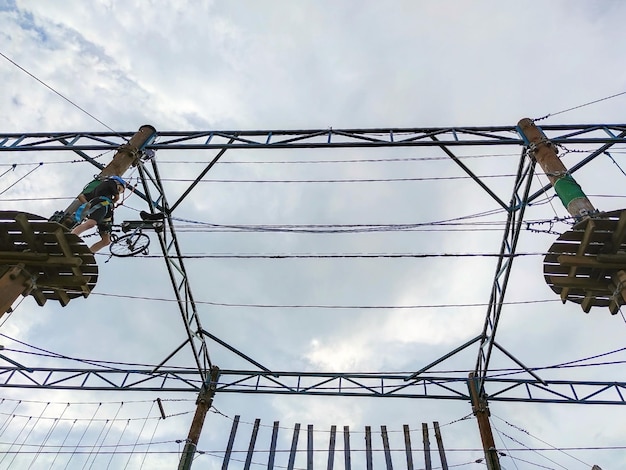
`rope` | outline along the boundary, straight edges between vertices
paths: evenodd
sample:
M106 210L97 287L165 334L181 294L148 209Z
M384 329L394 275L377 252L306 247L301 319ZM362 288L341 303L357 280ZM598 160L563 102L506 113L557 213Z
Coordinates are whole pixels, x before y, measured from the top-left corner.
M69 428L67 433L64 438L61 444L58 448L57 453L50 467L50 468L54 468L54 463L55 463L63 448L77 421L77 419L75 419L72 424Z
M62 413L60 417L56 418L55 419L50 429L46 435L44 439L36 453L34 458L29 465L28 469L31 469L43 450L46 444L58 425L61 421L65 413L71 404L68 402Z
M126 463L124 467L124 470L127 468L129 463L133 456L134 455L135 449L143 431L152 411L155 402L153 401L148 413L137 436L137 438L129 454L129 458Z
M157 421L150 440L147 447L143 458L141 464L140 469L142 469L149 451L150 445L153 443L156 432L161 421L161 419L157 420Z
M50 404L49 401L42 410L40 414L24 439L17 450L14 454L13 458L9 464L7 468L11 468L14 461L20 453L24 445L30 436L37 426L43 415Z
M29 417L26 421L21 429L10 446L6 451L4 455L0 461L0 465L1 465L5 458L10 454L13 447L18 441L20 437L29 423L33 417ZM17 454L18 453L14 453L14 459ZM10 465L6 468L10 468ZM11 464L12 462L14 460L11 460Z
M112 460L116 453L121 441L124 434L130 423L130 419L128 419L124 428L121 433L119 438L109 459L106 469L109 469Z
M74 448L78 448L86 434L101 406L101 402L96 409L85 429L78 442ZM75 454L76 453L72 453L72 454L66 465L63 469L67 469L71 461Z

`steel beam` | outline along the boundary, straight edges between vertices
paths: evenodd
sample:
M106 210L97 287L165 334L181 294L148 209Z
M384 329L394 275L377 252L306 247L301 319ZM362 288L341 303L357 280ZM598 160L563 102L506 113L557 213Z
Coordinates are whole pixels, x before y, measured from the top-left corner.
M273 371L221 370L219 380L216 384L216 393L269 394L359 397L441 399L470 401L467 374L463 372L453 375L424 375L407 384L403 373L338 373ZM27 371L23 368L3 365L0 369L0 388L102 391L150 391L198 393L204 384L196 369L161 369L155 373L153 369L61 368L49 368L33 367ZM601 381L539 380L532 378L487 377L482 381L490 402L515 402L626 405L626 381Z

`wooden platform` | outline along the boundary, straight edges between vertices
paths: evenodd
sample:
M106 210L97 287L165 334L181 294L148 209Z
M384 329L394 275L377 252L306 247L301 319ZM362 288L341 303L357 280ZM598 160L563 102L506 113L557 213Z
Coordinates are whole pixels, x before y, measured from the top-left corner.
M48 299L57 300L64 306L72 299L78 297L87 297L95 286L98 276L98 269L94 255L80 237L70 233L66 227L36 215L14 211L0 211L0 275L17 266L22 271L26 271L34 281L32 289L30 293L41 307Z
M626 288L626 209L612 212L601 213L580 222L570 230L562 234L550 248L544 260L544 277L549 286L559 295L564 303L569 300L580 304L587 314L593 306L609 307L611 313L616 314L625 302L622 293Z

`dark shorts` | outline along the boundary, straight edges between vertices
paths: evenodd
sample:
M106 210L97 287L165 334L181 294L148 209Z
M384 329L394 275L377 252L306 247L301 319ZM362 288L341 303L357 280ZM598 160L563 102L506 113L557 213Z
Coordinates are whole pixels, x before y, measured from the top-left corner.
M110 234L112 231L113 223L111 219L105 219L97 224L98 231L100 235L106 234Z
M112 204L107 204L96 207L98 204L103 202L103 198L96 198L90 201L91 206L97 208L89 214L88 218L97 221L98 232L102 235L111 233L112 229L113 222L112 218L113 212L112 208L113 208Z
M100 223L106 219L109 215L109 206L101 206L97 208L94 211L89 214L88 218L94 220L99 223Z

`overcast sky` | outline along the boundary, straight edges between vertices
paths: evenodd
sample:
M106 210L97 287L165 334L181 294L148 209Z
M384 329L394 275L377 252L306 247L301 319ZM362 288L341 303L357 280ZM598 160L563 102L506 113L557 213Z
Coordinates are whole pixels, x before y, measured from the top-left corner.
M566 112L558 112L626 91L626 73L619 55L626 38L623 26L626 8L622 2L400 1L120 1L108 0L51 2L0 0L0 52L41 81L0 56L0 132L103 131L133 132L146 123L160 130L300 129L514 125L522 118L555 114L541 123L624 123L625 95ZM274 371L414 372L481 333L487 307L438 307L488 303L497 260L484 258L324 259L194 259L185 264L204 328ZM463 230L333 234L209 232L193 222L246 225L295 224L418 224L463 217L498 209L498 204L470 179L452 179L466 174L435 148L274 151L230 150L175 212L182 251L187 254L498 253L505 216L502 212L476 220L499 224L467 227ZM92 295L63 307L49 302L43 309L27 297L1 326L2 344L12 350L34 351L16 340L69 357L126 363L159 364L187 337L175 303L160 300L175 298L162 258L107 259L106 253L97 256L101 275ZM421 449L421 423L440 422L451 468L484 468L476 419L458 420L472 413L469 403L454 401L218 394L213 405L223 414L209 413L198 449L223 452L234 415L243 416L237 448L246 449L254 418L267 425L280 420L282 449L288 448L294 423L314 424L317 448L326 448L330 425L349 426L360 449L364 426L372 426L380 449L380 424L394 431L392 445L400 449L402 424L411 426L414 449ZM491 403L496 442L506 470L626 468L625 450L590 449L626 445L625 407ZM529 367L543 367L621 350L626 340L624 318L597 307L586 316L577 304L562 305L544 281L541 255L516 259L506 301L551 301L504 306L497 341ZM44 442L50 419L70 401L75 417L90 418L102 402L98 417L127 419L159 415L150 406L155 398L183 400L165 402L168 413L186 412L154 429L133 420L127 434L116 420L106 442L148 442L152 434L170 454L148 455L143 468L172 468L178 460L176 440L185 440L197 397L188 395L68 392L0 389L0 446L25 436L32 425L11 415L43 416L41 435L31 431L30 442ZM69 152L1 153L0 199L4 210L21 210L47 217L67 203L98 170ZM585 167L575 176L596 207L606 211L625 207L623 147ZM503 201L509 201L521 148L458 149L468 165ZM175 201L216 152L161 150L156 156L169 201ZM616 364L546 372L547 378L623 381L625 353L620 351L597 360ZM129 454L74 456L67 468L123 468ZM558 235L523 230L518 252L544 253ZM81 367L78 362L5 351L5 355L28 366ZM527 220L547 220L568 215L556 199L527 209ZM249 364L210 342L211 359L223 369L251 368ZM478 352L474 345L437 369L472 371ZM134 219L146 203L132 195L116 213L116 221ZM28 468L35 456L31 453L0 461L0 468ZM221 458L205 454L195 460L199 468L221 469ZM50 468L56 453L38 455L33 468ZM194 366L189 351L175 356L170 365ZM494 353L493 369L516 367L508 358ZM573 152L562 158L569 168L587 155ZM268 449L270 431L265 427L257 448ZM52 468L64 468L70 456L60 455ZM534 191L548 181L540 174L532 185ZM113 155L90 153L105 165ZM48 437L49 444L63 440L60 430ZM565 452L523 449L584 448ZM416 468L423 468L423 455L415 453ZM326 305L382 308L315 308ZM553 230L563 233L569 226L558 222ZM362 452L353 456L355 468L363 461ZM160 254L154 235L150 253ZM345 179L377 182L318 182ZM139 456L127 468L140 468Z

